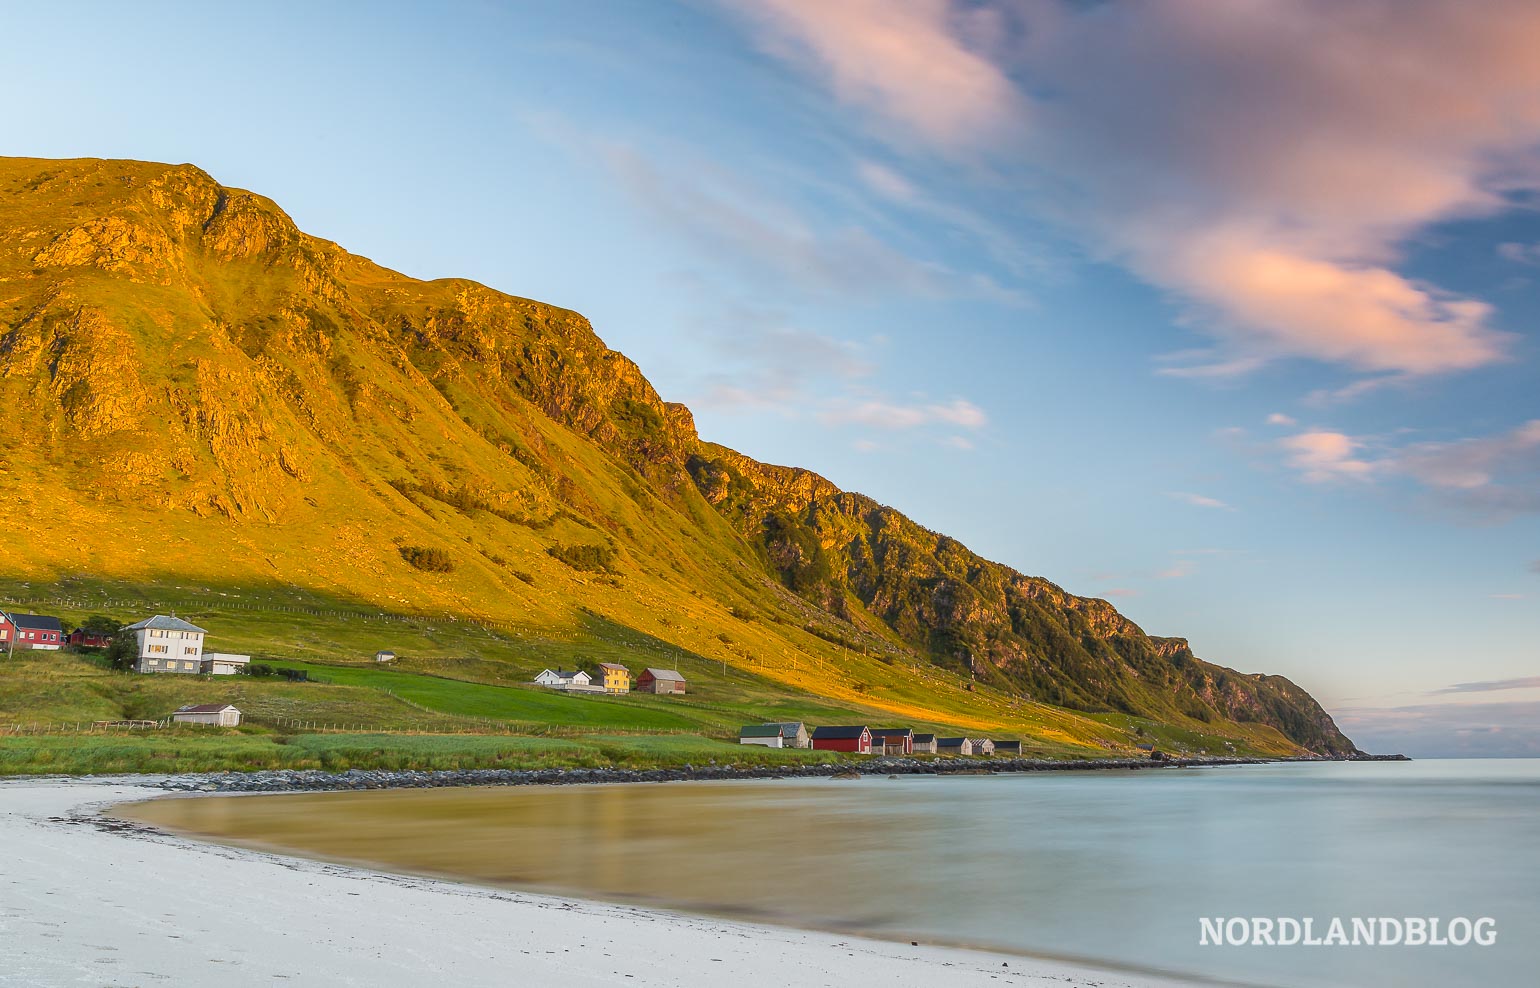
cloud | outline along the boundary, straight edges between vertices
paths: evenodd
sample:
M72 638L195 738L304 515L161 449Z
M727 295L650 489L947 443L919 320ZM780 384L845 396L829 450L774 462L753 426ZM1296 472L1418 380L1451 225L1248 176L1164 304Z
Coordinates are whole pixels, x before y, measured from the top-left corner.
M943 440L946 445L959 450L970 451L975 448L975 444L966 437L958 435L952 435Z
M1540 689L1540 676L1534 676L1499 680L1480 681L1454 684L1448 687L1432 691L1432 694L1441 694L1502 691L1520 689Z
M1113 598L1128 598L1140 596L1142 592L1136 589L1119 587L1102 590L1101 592L1104 597Z
M1525 244L1514 242L1506 242L1498 245L1496 249L1499 256L1506 260L1516 263L1534 266L1540 266L1540 243Z
M1387 708L1359 707L1336 710L1333 717L1340 728L1364 750L1381 753L1401 752L1414 757L1540 757L1540 702L1519 701L1502 703L1437 703Z
M887 199L906 204L914 203L919 195L918 191L910 181L892 169L879 163L867 160L863 160L857 163L857 173L864 184Z
M1197 572L1197 562L1189 558L1179 558L1168 567L1155 573L1156 579L1178 579L1190 576Z
M876 399L837 402L822 412L820 417L827 425L857 424L891 430L906 430L934 424L945 424L973 429L983 428L988 422L988 416L980 407L965 399L958 398L946 403L902 403Z
M1412 377L1471 370L1505 360L1514 338L1491 327L1489 304L1397 271L1406 245L1421 231L1451 220L1493 215L1510 207L1516 193L1540 187L1540 6L1521 0L1456 5L1434 0L1357 4L1347 16L1338 0L1239 3L1079 4L1049 0L1027 4L924 0L911 3L742 0L739 8L764 7L753 19L765 48L831 92L837 103L902 150L917 146L951 155L965 148L988 160L989 183L1012 190L1035 216L1056 221L1102 259L1114 261L1171 294L1184 307L1187 324L1218 343L1210 360L1162 369L1167 376L1230 378L1282 358L1304 358L1377 375Z
M1266 424L1285 427L1292 427L1298 424L1296 419L1282 413L1272 413L1266 417Z
M1277 441L1288 465L1299 471L1305 480L1315 483L1340 480L1409 482L1431 493L1439 502L1494 520L1517 514L1540 511L1540 419L1534 419L1498 435L1439 442L1416 442L1394 446L1371 441L1336 431L1314 429Z
M1222 500L1191 492L1169 492L1168 496L1191 506L1227 510L1234 510L1231 506Z
M1277 444L1286 451L1289 465L1300 471L1305 480L1316 483L1345 478L1366 479L1375 471L1375 465L1356 456L1363 443L1343 433L1320 430L1313 430L1280 440Z
M758 24L761 46L817 78L843 103L871 115L899 138L951 150L970 148L997 136L999 127L1012 125L1021 112L1022 101L1004 72L969 41L984 41L991 32L991 14L941 0L911 0L897 4L884 0L737 0L728 4Z

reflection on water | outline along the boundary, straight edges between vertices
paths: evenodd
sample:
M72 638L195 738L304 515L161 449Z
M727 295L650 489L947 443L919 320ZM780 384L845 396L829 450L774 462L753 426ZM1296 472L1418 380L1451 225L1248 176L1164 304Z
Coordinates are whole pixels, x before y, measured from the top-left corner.
M1255 766L1196 771L648 785L428 790L158 800L123 810L123 815L202 836L527 889L572 891L605 898L878 934L927 937L1268 983L1381 985L1526 984L1539 958L1531 933L1540 915L1540 763L1491 761ZM1334 916L1492 916L1498 920L1499 944L1486 948L1199 947L1198 916L1316 917L1322 925Z

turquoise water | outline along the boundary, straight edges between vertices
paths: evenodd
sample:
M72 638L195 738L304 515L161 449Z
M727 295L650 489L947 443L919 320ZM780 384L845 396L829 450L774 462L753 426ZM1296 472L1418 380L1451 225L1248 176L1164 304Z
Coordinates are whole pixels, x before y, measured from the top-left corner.
M1127 772L1070 772L996 776L413 791L160 801L144 806L148 818L208 836L487 882L909 939L958 942L1253 984L1285 986L1524 986L1540 984L1540 760L1296 764ZM1493 946L1200 946L1200 917L1313 918L1320 934L1333 917L1493 918L1498 938Z

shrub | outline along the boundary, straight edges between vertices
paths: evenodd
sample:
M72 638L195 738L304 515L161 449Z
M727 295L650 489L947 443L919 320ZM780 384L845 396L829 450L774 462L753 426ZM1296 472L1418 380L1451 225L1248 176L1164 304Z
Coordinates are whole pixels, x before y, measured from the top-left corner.
M249 676L258 677L269 677L275 675L275 670L273 666L263 663L249 663L241 667L241 672Z
M447 551L434 547L412 546L400 546L398 550L404 560L417 569L429 572L451 572L454 568L454 561Z
M582 544L584 545L558 545L547 548L548 554L574 569L595 572L608 571L614 556L614 550L611 546Z

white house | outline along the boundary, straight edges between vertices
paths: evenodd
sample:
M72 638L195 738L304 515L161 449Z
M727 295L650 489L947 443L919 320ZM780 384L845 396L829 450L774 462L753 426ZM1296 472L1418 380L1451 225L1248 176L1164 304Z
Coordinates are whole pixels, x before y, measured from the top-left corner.
M158 615L128 626L127 630L135 632L138 644L138 652L134 668L137 673L166 672L196 674L201 671L205 630L174 616Z
M241 719L241 713L234 705L224 704L203 704L199 705L187 705L179 708L171 715L174 722L230 727L239 726Z
M200 669L203 674L222 675L228 675L240 673L246 668L251 661L251 655L203 652Z
M375 653L375 661L378 663L387 663L396 660L396 653L391 650L380 650Z
M545 669L533 679L535 684L557 689L573 691L590 691L603 692L603 686L592 687L590 675L581 670L567 671Z

